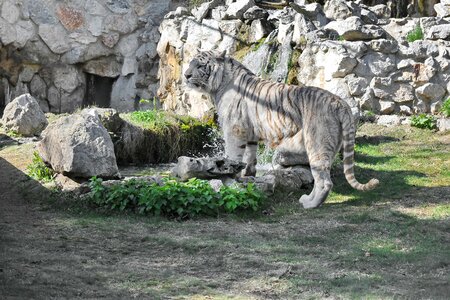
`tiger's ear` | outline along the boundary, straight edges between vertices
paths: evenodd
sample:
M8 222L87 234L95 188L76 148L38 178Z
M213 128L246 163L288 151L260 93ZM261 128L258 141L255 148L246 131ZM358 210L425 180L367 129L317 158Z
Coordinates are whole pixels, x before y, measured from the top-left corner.
M219 52L218 58L224 59L226 55L226 50L222 51L220 54Z

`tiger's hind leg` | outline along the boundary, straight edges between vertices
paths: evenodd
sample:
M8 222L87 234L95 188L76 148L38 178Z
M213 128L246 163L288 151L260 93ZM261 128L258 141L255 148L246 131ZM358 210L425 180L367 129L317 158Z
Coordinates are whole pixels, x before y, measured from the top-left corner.
M333 186L330 175L330 168L326 166L322 166L318 167L311 167L311 171L314 179L314 187L312 192L308 195L304 195L300 198L300 202L304 208L315 208L321 205L326 199Z
M329 118L327 119L323 119L326 126L306 126L304 133L304 141L310 164L312 175L314 179L314 187L312 191L309 195L304 195L299 199L304 208L315 208L319 206L325 201L333 186L330 174L331 166L340 143L340 130L334 119Z

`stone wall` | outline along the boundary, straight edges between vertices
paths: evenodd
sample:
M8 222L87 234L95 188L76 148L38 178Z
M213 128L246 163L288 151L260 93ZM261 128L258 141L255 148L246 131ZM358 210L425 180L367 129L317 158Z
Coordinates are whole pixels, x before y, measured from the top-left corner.
M0 6L0 106L9 99L21 94L29 92L39 100L40 105L44 111L59 112L70 112L84 105L94 104L116 108L120 111L127 111L137 109L141 98L150 99L155 96L159 80L157 79L158 61L156 46L160 38L158 27L165 13L184 1L151 0L68 0L64 1L52 0L1 0Z
M226 51L239 60L257 75L275 81L322 87L344 98L352 107L356 114L365 109L380 114L411 114L415 112L437 112L450 93L450 0L443 0L434 5L436 17L421 17L391 18L391 6L382 4L367 6L358 1L328 0L323 7L316 3L309 4L302 0L291 1L290 6L275 10L259 8L253 0L210 1L191 11L181 8L168 14L160 26L161 39L158 45L158 52L161 58L159 94L165 108L180 113L187 113L198 117L211 112L212 104L208 96L185 88L183 84L183 75L191 58L200 50ZM410 42L405 38L419 27L424 34L420 40Z

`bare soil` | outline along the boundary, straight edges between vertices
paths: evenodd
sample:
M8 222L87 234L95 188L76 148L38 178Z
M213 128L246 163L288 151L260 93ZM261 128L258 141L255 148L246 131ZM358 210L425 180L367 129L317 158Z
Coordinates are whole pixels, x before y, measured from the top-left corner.
M372 201L331 202L316 210L302 210L297 201L299 195L285 195L273 200L264 212L256 215L223 216L219 218L202 218L181 222L148 216L140 216L92 211L69 204L70 200L58 199L45 187L25 175L24 171L31 160L33 144L15 146L3 135L0 149L0 299L269 299L325 299L372 298L446 299L450 294L450 228L448 214L450 189L449 185L430 188L410 186L407 193L391 198L380 196ZM438 211L436 218L429 211ZM444 210L443 217L436 208Z

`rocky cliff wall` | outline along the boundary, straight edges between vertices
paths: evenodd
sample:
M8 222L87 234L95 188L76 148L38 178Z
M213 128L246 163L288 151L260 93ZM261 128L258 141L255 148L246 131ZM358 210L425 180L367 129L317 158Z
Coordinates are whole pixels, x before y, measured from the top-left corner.
M180 113L187 113L198 117L211 112L212 104L208 96L185 88L182 76L191 58L200 50L224 50L239 60L257 75L275 81L322 87L342 97L352 106L355 113L367 110L380 114L402 114L409 115L416 112L437 112L450 93L450 0L443 0L433 6L437 17L421 17L391 18L392 5L379 4L374 6L368 6L358 1L330 0L321 5L300 0L290 1L290 5L280 9L267 9L255 5L257 1L249 0L225 1L215 0L207 2L192 10L180 8L166 15L160 26L161 38L157 48L161 61L159 94L165 108ZM412 42L414 34L418 40Z
M141 98L150 99L155 95L159 81L157 77L158 61L156 46L160 38L158 27L164 15L182 1L152 0L69 0L65 1L49 0L1 0L0 8L0 106L4 105L5 99L11 99L20 94L29 92L39 100L40 105L44 111L59 112L70 112L84 105L94 104L113 107L122 112L137 109Z

